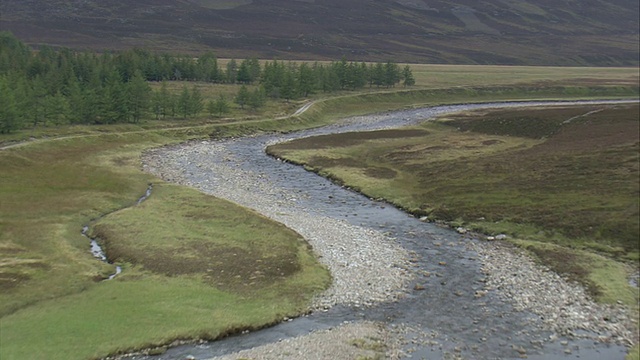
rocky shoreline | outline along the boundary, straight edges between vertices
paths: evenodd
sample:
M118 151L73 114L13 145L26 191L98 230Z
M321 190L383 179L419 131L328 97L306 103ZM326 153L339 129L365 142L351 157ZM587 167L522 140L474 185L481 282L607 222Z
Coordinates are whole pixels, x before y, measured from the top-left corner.
M576 283L568 282L556 273L541 265L534 262L524 251L504 242L495 241L491 242L470 242L469 245L477 252L487 278L485 290L496 292L502 298L514 304L517 309L538 315L542 327L555 333L548 340L555 340L559 337L576 338L585 338L604 343L613 343L630 347L638 342L638 326L633 320L628 308L620 304L612 305L598 304L590 298L583 287Z

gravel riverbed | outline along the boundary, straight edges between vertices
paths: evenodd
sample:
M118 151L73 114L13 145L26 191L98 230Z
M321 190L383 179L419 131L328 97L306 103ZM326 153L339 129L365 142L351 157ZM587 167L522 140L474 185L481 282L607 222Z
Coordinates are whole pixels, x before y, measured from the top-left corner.
M241 163L229 150L230 141L200 141L148 151L143 158L143 169L167 181L193 187L211 195L229 200L252 209L297 231L310 243L321 262L327 266L333 277L333 285L314 300L310 310L321 311L339 305L366 307L403 298L416 289L411 286L417 275L410 253L385 232L355 225L346 221L314 213L300 204L298 197L305 195L289 192L271 182L268 177L242 168ZM551 334L546 339L531 339L531 342L550 343L558 342L567 356L577 350L570 340L581 338L596 342L629 346L638 342L638 328L627 309L620 305L602 305L594 303L579 285L568 282L553 272L537 264L525 254L509 245L498 241L484 241L467 234L459 236L467 248L475 253L484 277L482 289L475 291L474 298L482 300L492 294L521 311L535 314L530 326L543 329ZM407 343L414 342L438 346L434 336L398 326L389 326L383 322L353 321L325 330L228 355L215 359L354 359L383 355L390 359L407 357ZM515 357L528 357L527 350L514 347ZM414 340L408 340L407 333L414 334ZM452 358L458 357L454 349ZM363 121L363 116L353 121Z
M251 174L239 168L222 145L208 142L191 144L174 148L170 151L158 150L147 154L144 161L146 170L167 180L196 188L204 192L253 209L266 216L285 225L299 233L310 243L320 260L331 272L333 279L331 287L314 301L312 309L329 308L337 304L352 305L369 305L401 296L411 276L406 251L396 243L379 232L355 226L339 220L310 213L297 205L295 195L286 193L272 186L258 174ZM213 161L195 165L200 168L207 167L207 173L213 176L201 182L196 182L184 176L181 159L225 159L225 162Z

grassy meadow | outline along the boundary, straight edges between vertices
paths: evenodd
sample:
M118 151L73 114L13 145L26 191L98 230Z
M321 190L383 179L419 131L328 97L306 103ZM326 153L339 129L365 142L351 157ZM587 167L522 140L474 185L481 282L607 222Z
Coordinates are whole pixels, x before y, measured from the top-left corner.
M233 110L224 120L202 114L196 119L149 120L141 123L106 126L73 126L38 128L0 137L0 359L91 359L136 349L161 347L177 339L211 339L245 329L254 329L303 312L312 296L328 286L331 275L313 258L313 252L299 235L244 208L163 181L141 171L140 154L147 149L197 138L219 138L275 131L288 131L327 124L343 116L425 105L521 99L541 99L638 97L637 69L535 68L453 67L414 65L418 86L408 89L374 89L359 93L343 93L330 98L320 94L293 102L272 102L257 114ZM517 134L488 134L474 128L462 133L457 127L473 125L468 117L463 116L390 135L364 134L362 141L400 142L411 151L430 151L442 161L432 171L460 175L465 165L475 170L491 164L468 160L517 154L525 159L536 159L538 148L556 137L522 137ZM616 202L610 209L617 212L625 200L614 192L634 190L620 185L633 171L633 144L618 147L603 155L588 153L575 171L624 155L628 172L603 165L602 172L620 179L619 186L599 190ZM625 242L617 242L610 232L630 231L605 215L600 232L602 240L592 241L586 236L580 237L580 248L622 258L638 258ZM359 175L381 190L391 179L412 192L410 172L377 162L379 178ZM99 237L111 260L124 269L114 280L102 281L114 272L115 265L102 263L91 256L87 239L80 234L83 225L89 225L91 235ZM544 244L568 246L574 241L567 228L545 228L543 216L540 223L525 224L531 234L552 233ZM477 189L487 185L467 177L441 191L460 192L456 205L473 198L466 186ZM206 99L236 92L233 87L197 83ZM489 225L508 227L500 231L515 232L517 222L497 222L488 220L469 222L475 229L490 231ZM380 162L384 150L373 155L356 147L336 146L333 151L353 151L339 156L365 156ZM552 170L572 164L568 154L548 161L545 176L558 175ZM482 213L489 197L496 197L497 204L508 199L502 193L471 201L473 215ZM311 99L317 102L303 115L287 118L282 117ZM595 193L579 202L583 210L603 206ZM152 196L139 206L134 205L150 183L154 184ZM426 138L450 149L423 149L419 143ZM506 181L505 170L497 167L491 181ZM587 221L591 213L576 212L571 218ZM171 91L180 91L184 83L171 83ZM447 136L455 136L456 145L446 143ZM576 192L571 199L582 199L584 193ZM437 209L435 200L429 201L430 208ZM556 210L551 203L544 213ZM17 146L1 148L23 140ZM402 155L400 147L391 152ZM633 205L626 210L633 216ZM564 112L558 119L568 119Z
M236 205L152 178L140 171L139 155L144 148L173 140L154 134L131 134L119 136L85 137L34 144L0 152L0 165L2 169L1 244L0 303L2 343L0 355L3 359L83 359L103 357L113 353L169 343L176 339L216 338L230 332L255 328L304 312L311 297L330 283L330 275L316 260L306 242L291 230ZM83 224L90 224L91 232L100 238L109 256L125 269L115 280L103 281L115 268L91 257L88 240L80 235ZM154 185L152 196L141 205L132 207L151 181ZM87 334L95 334L95 339L87 340Z

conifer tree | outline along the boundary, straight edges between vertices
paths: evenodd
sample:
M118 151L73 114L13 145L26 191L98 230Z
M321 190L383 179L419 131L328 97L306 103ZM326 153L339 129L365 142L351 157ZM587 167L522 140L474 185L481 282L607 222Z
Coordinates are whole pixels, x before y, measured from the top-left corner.
M227 83L235 83L237 79L237 75L238 71L237 63L235 59L232 59L227 63L226 68L226 73Z
M101 96L101 114L99 122L106 124L127 122L129 119L131 114L129 100L129 95L126 86L117 70L114 69L108 72L106 81Z
M265 105L266 99L266 95L265 91L263 87L259 87L255 89L253 90L255 91L250 92L248 100L248 104L254 111L260 108Z
M285 69L283 73L283 78L282 78L279 90L279 95L283 98L287 100L287 101L296 98L296 81L294 73L288 69Z
M388 61L384 66L385 75L384 76L384 85L387 87L391 87L398 83L401 79L401 75L400 70L398 65L390 61Z
M311 93L312 93L315 87L316 80L315 75L313 71L306 63L302 63L298 69L298 91L301 96L306 97Z
M47 95L44 102L45 116L46 120L56 125L61 125L69 123L69 113L70 109L68 99L58 92L53 95Z
M196 85L193 85L191 90L189 93L189 99L188 104L189 110L189 114L193 116L197 116L204 108L204 102L203 97L200 91Z
M128 106L132 121L138 123L142 117L148 112L151 89L144 78L140 70L136 70L133 76L127 84Z
M240 106L243 110L245 108L244 107L249 101L250 94L246 86L242 85L239 90L234 100L236 104Z
M13 92L9 87L7 80L5 77L0 76L0 133L9 133L18 129L19 127L19 121L15 97Z
M173 101L172 97L168 90L166 81L162 81L160 89L153 91L151 98L151 105L152 111L156 117L156 119L165 118L170 111Z
M178 114L182 115L182 117L186 119L190 114L190 93L186 85L184 85L180 94L177 100L177 108Z
M212 116L216 115L220 117L225 114L229 112L230 109L229 104L222 94L215 100L209 100L207 107L208 112Z
M403 70L402 76L403 80L403 85L406 87L415 85L415 79L413 76L411 69L409 65L406 65Z

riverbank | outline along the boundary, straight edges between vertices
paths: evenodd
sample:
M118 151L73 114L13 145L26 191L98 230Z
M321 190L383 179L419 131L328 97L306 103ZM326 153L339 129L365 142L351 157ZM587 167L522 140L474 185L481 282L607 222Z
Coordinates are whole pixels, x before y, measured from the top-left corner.
M242 170L231 155L221 143L202 141L149 151L143 157L144 170L165 180L195 188L208 194L225 199L257 211L263 215L281 223L301 234L310 245L322 264L330 270L333 280L331 287L313 302L312 309L323 309L338 305L368 306L401 297L411 277L407 252L381 232L354 226L346 222L309 213L308 209L301 208L296 205L296 194L289 194L271 185L259 174L250 174ZM201 183L184 173L187 163L212 175L204 177Z

